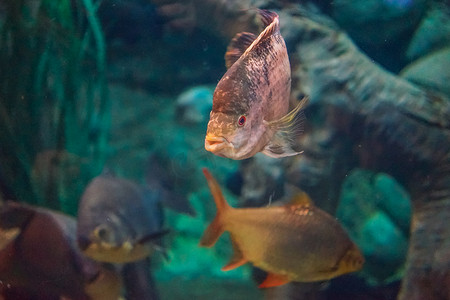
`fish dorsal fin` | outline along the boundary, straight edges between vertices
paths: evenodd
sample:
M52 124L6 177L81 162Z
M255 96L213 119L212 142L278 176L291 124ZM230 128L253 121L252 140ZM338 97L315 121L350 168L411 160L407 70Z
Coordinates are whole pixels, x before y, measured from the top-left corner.
M237 33L230 43L227 49L225 56L225 60L227 69L229 69L242 55L248 47L252 44L256 37L253 33L245 32Z
M279 31L279 18L276 13L265 10L259 10L261 17L262 22L265 28L261 33L257 36L251 33L245 32L240 33L235 36L228 47L225 56L226 63L226 67L229 68L243 55L247 53L253 49L257 45L262 41L268 38L272 35L277 31Z
M265 28L259 35L252 45L253 46L266 39L273 35L275 32L279 31L279 16L274 12L269 11L265 10L260 10L261 19ZM252 48L250 47L246 50L248 51Z
M291 199L290 204L289 202L288 206L312 206L313 204L312 200L310 198L307 194L306 192L300 190L299 189Z
M221 269L224 271L228 271L234 269L247 263L248 261L249 260L245 259L239 247L236 243L232 236L231 239L233 250L233 255L229 262Z

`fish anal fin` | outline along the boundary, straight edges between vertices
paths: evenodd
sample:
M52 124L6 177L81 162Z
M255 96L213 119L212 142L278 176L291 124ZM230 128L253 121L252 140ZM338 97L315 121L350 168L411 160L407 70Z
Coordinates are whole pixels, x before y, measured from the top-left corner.
M290 206L312 206L313 204L313 202L307 193L295 187L295 191L290 201L287 205Z
M247 263L248 262L245 258L241 257L238 260L237 258L233 256L229 263L223 267L222 268L221 270L223 271L227 271L232 270L241 266Z
M248 47L252 44L256 37L253 33L246 32L242 32L235 35L235 36L231 41L229 45L225 54L225 60L227 69L231 67L242 55Z
M265 288L274 287L286 284L291 281L286 277L288 276L272 273L268 273L267 277L266 278L259 286L259 288Z
M222 271L228 271L239 267L247 263L248 261L249 260L245 259L239 247L236 242L232 239L233 255L229 262L222 269Z

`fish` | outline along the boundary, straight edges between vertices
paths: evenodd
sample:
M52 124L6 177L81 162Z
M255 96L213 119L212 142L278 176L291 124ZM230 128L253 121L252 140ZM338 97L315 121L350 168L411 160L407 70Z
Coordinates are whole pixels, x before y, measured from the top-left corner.
M162 229L163 223L163 213L159 195L146 190L132 181L109 174L103 174L92 179L86 188L81 198L78 209L77 238L78 244L84 255L98 261L112 263L128 263L144 259L156 250L164 251L161 242L161 237L167 233L167 229Z
M0 294L13 295L15 291L21 292L17 299L23 299L27 294L27 299L99 299L119 299L122 287L122 280L117 269L87 258L80 252L76 243L76 221L73 217L48 209L11 201L7 201L0 209L0 239L8 240L0 250Z
M221 269L225 271L231 270L249 262L268 273L267 278L258 286L263 288L281 285L292 281L299 282L308 282L325 281L344 274L360 270L364 263L364 258L359 249L351 240L348 235L336 219L314 205L305 192L297 192L290 203L282 206L273 206L257 208L233 208L226 202L219 185L209 171L205 168L203 172L217 207L216 217L206 229L200 241L199 245L203 247L212 247L225 230L229 232L234 253L229 263Z
M213 104L207 128L205 140L205 149L216 155L236 160L241 160L251 157L260 152L275 158L297 155L302 152L296 150L295 141L303 130L304 109L308 101L307 97L303 98L293 110L289 112L291 81L291 71L287 49L279 28L279 18L276 13L265 10L260 10L261 18L266 28L257 36L248 32L239 33L232 40L225 55L227 70L216 86L213 96Z

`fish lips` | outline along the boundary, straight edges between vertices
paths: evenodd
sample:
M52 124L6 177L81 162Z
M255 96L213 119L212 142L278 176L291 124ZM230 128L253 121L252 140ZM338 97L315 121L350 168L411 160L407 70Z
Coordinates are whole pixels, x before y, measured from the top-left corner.
M226 138L217 136L207 135L205 139L205 149L208 151L218 155L225 149L230 148L234 148L232 143L229 142Z

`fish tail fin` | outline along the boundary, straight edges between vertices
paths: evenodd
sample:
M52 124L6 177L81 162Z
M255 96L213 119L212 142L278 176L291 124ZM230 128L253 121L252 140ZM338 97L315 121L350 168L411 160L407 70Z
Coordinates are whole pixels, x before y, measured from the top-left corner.
M217 215L216 217L207 228L204 233L200 241L199 245L203 247L212 247L217 241L224 231L220 217Z
M203 236L200 242L200 246L209 247L213 246L218 239L224 231L223 226L223 216L226 211L232 209L230 205L226 201L223 195L219 185L215 179L209 171L205 168L203 168L203 172L206 179L209 187L214 199L217 209L216 217L215 218L205 231Z
M363 256L358 248L355 244L352 244L352 245L347 251L344 255L339 262L338 268L337 271L338 275L353 272L360 270L363 266L364 262L365 261Z
M308 101L308 97L304 97L297 105L294 109L280 119L267 122L267 125L271 130L276 131L272 139L264 149L262 152L267 155L275 158L296 155L301 153L303 151L296 151L295 149L297 137L303 133L305 116L304 115L304 109Z
M217 212L218 214L223 212L226 210L231 208L232 207L228 204L223 195L220 187L218 183L212 175L207 168L203 168L203 172L206 179L217 208Z
M253 33L245 32L240 33L236 34L230 43L227 49L225 56L226 66L228 70L242 55L246 50L253 42L257 38Z

